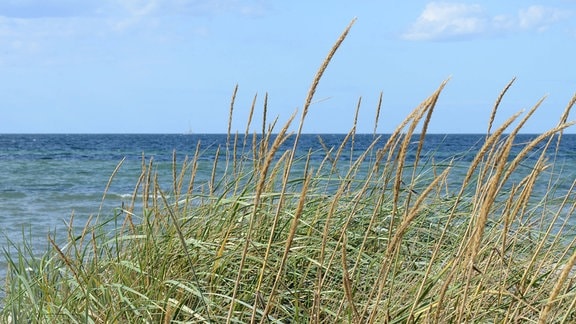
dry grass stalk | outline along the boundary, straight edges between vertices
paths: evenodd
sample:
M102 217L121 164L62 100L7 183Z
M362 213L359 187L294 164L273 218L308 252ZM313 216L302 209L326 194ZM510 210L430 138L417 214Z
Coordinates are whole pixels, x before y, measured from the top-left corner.
M561 301L557 299L558 295L563 286L566 284L567 279L576 263L576 250L571 256L567 263L564 265L559 277L556 283L549 294L549 297L540 314L538 322L542 324L548 322L549 314L554 303Z
M313 99L315 93L322 76L327 68L330 62L340 46L343 42L347 36L353 25L356 21L356 18L354 18L345 29L335 43L331 49L322 63L316 74L308 91L303 108L298 128L296 135L292 152L295 152L298 144L299 138L302 132L304 122ZM290 160L293 160L293 156L292 156Z
M230 306L227 321L228 323L231 319L232 311L233 311L236 299L236 296L242 273L244 267L245 259L247 255L252 233L256 219L261 197L266 180L269 167L280 145L287 139L286 134L287 130L295 116L294 113L278 134L267 155L260 170L260 172L253 205L253 212L250 219L241 260L232 297L232 302Z
M433 109L441 92L446 84L445 80L435 92L415 109L413 114L410 113L411 123L405 135L399 150L398 153L394 184L393 193L393 199L392 222L391 227L394 226L395 217L397 214L399 197L402 189L404 166L406 161L406 156L408 149L408 147L412 140L412 136L417 126L420 122L426 112ZM417 165L419 158L417 154L414 165ZM407 198L406 202L407 206L411 201Z
M261 130L262 137L264 137L266 133L267 112L268 108L268 94L266 91L265 95L263 107L262 120L262 132Z
M247 139L249 134L251 124L256 105L257 95L258 94L255 94L250 108L248 119L246 123L246 127L244 135L243 144L243 149L245 148Z
M282 256L274 282L271 293L269 302L267 303L261 323L264 322L265 316L269 313L273 306L272 300L273 301L280 282L283 274L285 270L286 261L296 233L296 230L299 224L299 221L303 211L307 196L307 192L308 186L310 182L310 176L306 170L304 181L302 188L301 194L290 227L286 241L284 252Z
M344 293L345 291L346 300L353 312L354 318L353 316L353 321L357 323L361 322L361 318L359 313L356 307L354 299L354 295L352 289L351 281L348 268L348 263L346 249L348 245L347 235L344 232L342 244L341 264L342 262L343 275L342 282Z
M364 162L368 154L376 144L377 142L375 139L367 149L354 163L342 180L336 194L338 199L334 199L330 206L329 217L326 218L322 240L321 251L319 260L320 268L318 271L319 275L322 274L322 265L326 270L330 269L336 256L337 252L338 251L334 250L327 264L324 264L324 253L327 240L330 234L328 231L330 223L336 208L339 204L339 199L348 189L350 180L346 179L354 179L353 172L362 162ZM336 243L339 244L344 240L345 231L354 217L362 198L367 191L370 182L367 178L363 186L355 194L351 202L352 207L342 226L342 229ZM322 280L320 280L318 286L320 290L323 287L324 283L327 278L328 271L326 271L322 275ZM369 227L366 232L368 234Z
M352 165L353 161L353 154L354 150L355 138L357 127L358 118L362 100L362 97L359 97L356 108L354 118L352 129L349 133L351 134L350 153L350 166Z
M496 100L491 113L488 125L487 135L488 135L492 132L491 131L496 114L502 100L506 93L512 85L516 79L515 76L504 88L499 95Z
M227 142L227 147L228 147L230 139L232 123L234 107L236 97L238 89L238 84L236 84L236 85L233 92L230 105L228 120L227 137L226 144Z
M421 194L411 208L410 213L405 215L388 245L381 265L377 281L378 285L371 291L368 299L371 300L374 298L374 305L379 305L385 287L387 283L387 279L390 269L390 263L395 257L398 250L398 246L410 225L414 219L421 211L420 207L427 198L431 191L436 188L437 184L447 176L450 169L446 169L439 177L435 178ZM373 324L378 313L378 307L376 307L369 313L368 322ZM361 318L364 318L365 314L367 314L369 305L366 305L362 313Z
M378 122L379 122L380 112L382 104L383 96L383 92L380 92L380 93L377 106L376 109L376 113L374 121L374 125L373 136L376 136L377 132Z

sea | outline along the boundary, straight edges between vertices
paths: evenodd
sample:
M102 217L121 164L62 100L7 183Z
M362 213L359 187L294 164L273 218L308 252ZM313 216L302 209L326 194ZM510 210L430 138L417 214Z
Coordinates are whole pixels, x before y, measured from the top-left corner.
M6 273L6 255L11 255L24 240L36 251L40 252L47 247L47 235L64 239L72 216L74 226L83 226L90 217L104 219L118 213L124 204L129 202L142 169L143 157L146 162L153 159L159 182L169 189L172 182L172 163L174 159L178 164L200 151L197 183L206 182L211 176L212 165L218 150L220 159L224 159L226 149L234 139L226 134L0 134L0 255L0 289L4 289L2 281ZM455 159L464 166L472 160L487 135L476 134L430 134L426 136L423 156L433 156L436 161L448 161ZM312 152L311 164L321 163L327 149L339 146L345 140L346 134L305 134L299 138L297 155L304 155ZM548 160L558 165L563 187L568 188L576 177L576 135L565 134L557 151ZM378 139L377 147L384 144L390 135L355 134L353 144L348 144L342 152L341 160L353 160L368 148L374 140ZM523 143L535 138L536 134L521 134L516 140L519 144L515 150L521 149ZM252 143L252 134L245 140L241 134L235 143ZM291 137L280 150L292 149ZM543 182L539 191L546 192L548 183ZM538 146L533 155L537 156ZM106 190L106 200L102 196Z

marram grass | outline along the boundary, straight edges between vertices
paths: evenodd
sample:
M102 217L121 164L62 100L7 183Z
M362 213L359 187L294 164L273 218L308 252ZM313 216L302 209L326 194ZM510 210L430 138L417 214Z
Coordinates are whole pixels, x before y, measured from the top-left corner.
M458 178L452 174L460 165L457 160L437 161L432 157L420 158L428 124L445 83L406 117L383 146L376 136L373 144L358 157L342 163L341 152L354 143L356 123L340 147L324 147L325 159L310 163L311 154L298 157L296 150L303 123L322 73L348 32L349 26L330 52L314 79L299 120L294 115L278 130L264 121L261 136L240 136L228 133L228 144L217 151L211 178L203 184L196 178L202 153L198 150L180 166L174 161L170 191L157 182L153 161L143 158L141 177L137 179L132 202L108 221L117 224L115 232L89 222L80 233L69 229L67 242L59 245L50 237L51 249L38 258L27 245L17 247L17 258L7 254L9 266L0 321L6 323L194 323L301 322L324 323L347 322L353 323L572 322L576 320L575 274L571 271L576 261L575 227L569 220L576 208L573 188L560 194L556 187L560 172L550 158L569 123L566 119L575 99L571 101L556 125L511 154L515 137L540 103L525 114L515 114L497 128L493 122L501 99L512 82L506 86L493 107L484 144ZM292 136L294 147L283 152L280 145ZM295 135L287 131L295 119L299 122ZM548 184L545 194L534 189L543 182ZM255 108L253 102L246 134Z

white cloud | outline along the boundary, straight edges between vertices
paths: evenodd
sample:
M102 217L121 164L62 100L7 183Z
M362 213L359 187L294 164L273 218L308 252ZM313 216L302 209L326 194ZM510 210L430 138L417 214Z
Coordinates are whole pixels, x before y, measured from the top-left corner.
M169 24L173 21L172 17L179 16L208 17L227 13L251 17L265 14L267 9L262 0L80 0L0 0L0 46L7 43L7 37L17 41L24 41L41 32L46 40L52 36L60 39L64 32L71 34L89 37L111 33L148 28L154 29L160 26L163 22ZM201 25L192 28L203 28ZM202 34L206 33L205 29Z
M447 40L468 38L514 31L543 31L554 24L571 16L571 12L563 10L541 6L532 6L520 9L513 15L503 14L489 15L483 7L478 4L470 4L451 2L429 2L418 18L402 36L404 39L417 41L428 40Z
M425 8L417 20L412 26L408 32L403 35L405 39L414 40L428 40L459 37L465 35L472 35L482 33L486 28L488 21L481 6L473 4L435 2L431 2Z
M541 6L531 6L527 8L519 10L518 15L518 24L520 28L527 29L534 29L540 31L544 30L554 23L567 18L571 15L569 12L553 8L549 8Z
M60 60L67 63L69 57L89 57L99 55L100 48L98 42L106 44L120 44L134 41L139 38L146 38L147 41L159 43L177 41L183 37L204 37L210 33L204 18L227 14L250 17L266 14L267 8L262 0L0 0L0 64L4 65L30 61L43 62Z

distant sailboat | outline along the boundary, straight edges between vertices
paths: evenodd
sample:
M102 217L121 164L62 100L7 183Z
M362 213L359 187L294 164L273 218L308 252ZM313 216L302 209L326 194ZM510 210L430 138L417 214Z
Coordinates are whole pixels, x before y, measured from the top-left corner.
M194 134L194 133L192 129L191 123L189 121L189 125L188 130L185 134L188 135Z

